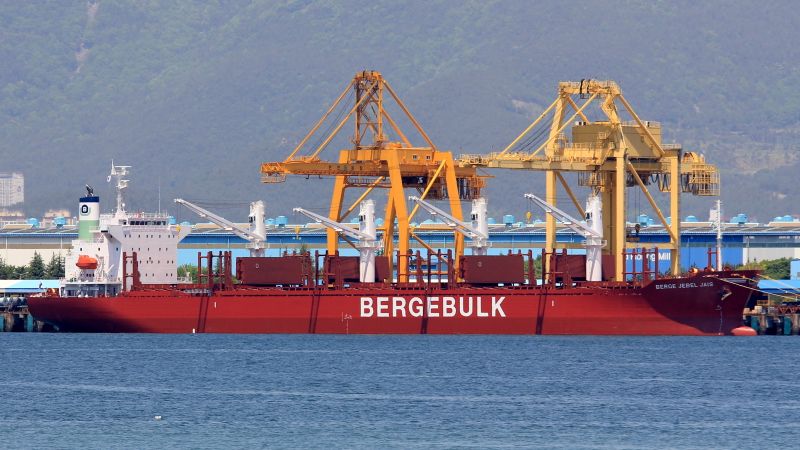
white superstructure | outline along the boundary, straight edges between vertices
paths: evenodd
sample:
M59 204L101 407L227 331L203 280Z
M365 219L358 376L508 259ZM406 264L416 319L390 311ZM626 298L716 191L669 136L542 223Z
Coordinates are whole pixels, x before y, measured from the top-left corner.
M72 242L72 250L65 256L65 277L62 281L61 296L81 296L116 295L123 290L123 253L130 257L135 251L138 264L139 279L142 284L174 284L178 282L177 267L178 243L191 232L191 228L170 223L170 218L166 214L126 213L122 193L129 181L122 178L128 174L128 166L116 166L112 164L110 178L115 180L117 193L117 206L113 214L100 214L98 224L88 227L85 234ZM91 188L87 187L90 196L82 198L80 203L83 208L86 199L93 198ZM127 265L128 275L132 274L133 264L130 258ZM126 288L130 288L131 278L128 279Z

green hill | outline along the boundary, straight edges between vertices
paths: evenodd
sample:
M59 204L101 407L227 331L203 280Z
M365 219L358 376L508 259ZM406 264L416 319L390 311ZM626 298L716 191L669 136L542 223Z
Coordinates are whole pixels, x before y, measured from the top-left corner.
M102 182L112 161L133 166L130 206L152 210L160 196L165 205L174 197L194 199L266 200L271 216L290 213L292 206L326 206L330 182L299 179L278 185L260 184L259 163L283 160L329 107L357 71L380 70L440 149L477 154L504 147L528 125L537 111L555 99L557 81L596 78L617 80L641 118L663 122L665 140L702 154L723 169L723 200L728 214L746 212L764 221L776 215L800 213L800 190L790 177L800 169L800 52L796 31L800 23L800 11L792 1L592 1L561 4L545 1L312 1L175 0L171 2L101 0L93 4L46 1L5 3L0 9L0 171L22 171L26 177L26 210L34 215L50 207L72 207L84 184ZM527 207L521 194L543 189L540 174L498 171L488 190L493 214L524 214ZM704 217L714 198L685 198L684 213Z

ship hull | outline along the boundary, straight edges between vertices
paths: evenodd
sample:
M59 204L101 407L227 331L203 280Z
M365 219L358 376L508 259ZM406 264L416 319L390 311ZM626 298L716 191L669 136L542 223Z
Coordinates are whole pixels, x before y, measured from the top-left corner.
M113 297L64 298L60 297L29 298L29 309L36 319L53 325L64 331L83 332L166 333L310 333L333 334L533 334L556 335L732 335L734 329L742 326L742 312L753 290L745 278L699 277L658 280L641 287L584 286L569 288L543 287L401 288L393 287L347 288L335 290L306 288L290 289L265 288L235 289L204 294L191 294L180 291L136 291Z

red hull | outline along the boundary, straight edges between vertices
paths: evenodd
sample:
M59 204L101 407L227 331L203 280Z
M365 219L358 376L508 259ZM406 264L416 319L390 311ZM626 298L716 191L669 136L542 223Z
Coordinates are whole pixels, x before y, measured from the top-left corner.
M712 276L657 280L643 287L603 287L586 283L574 288L531 287L511 288L494 287L420 288L349 288L337 290L317 289L239 288L206 295L185 293L179 290L130 292L117 297L85 298L41 297L29 299L29 308L34 317L65 331L86 332L167 333L294 333L365 334L480 334L687 335L733 335L733 330L741 326L743 309L753 291L744 278L732 279L729 273L716 273Z

